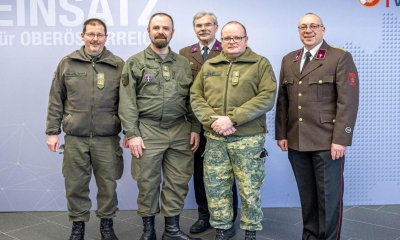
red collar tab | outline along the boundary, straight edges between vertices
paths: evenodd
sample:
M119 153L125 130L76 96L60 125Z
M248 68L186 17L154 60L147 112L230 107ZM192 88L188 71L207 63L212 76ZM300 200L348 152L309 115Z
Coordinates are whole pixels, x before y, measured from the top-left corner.
M297 62L299 59L301 55L302 51L300 50L299 50L293 60L295 62Z
M325 49L320 49L317 54L316 59L319 59L324 60L325 56L326 56L327 50Z

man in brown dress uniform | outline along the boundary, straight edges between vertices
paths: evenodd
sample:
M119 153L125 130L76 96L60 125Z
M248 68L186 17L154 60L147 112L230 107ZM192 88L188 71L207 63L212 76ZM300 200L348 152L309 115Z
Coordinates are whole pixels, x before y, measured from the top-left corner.
M276 111L276 137L279 147L284 151L288 151L288 156L294 172L298 187L302 207L303 223L303 232L302 239L340 239L340 235L343 205L343 178L344 162L347 146L351 145L354 127L358 110L359 94L359 83L357 70L350 53L343 50L329 46L323 39L326 30L320 17L310 12L301 18L298 26L300 38L304 45L301 49L291 52L283 58L280 75L280 80Z

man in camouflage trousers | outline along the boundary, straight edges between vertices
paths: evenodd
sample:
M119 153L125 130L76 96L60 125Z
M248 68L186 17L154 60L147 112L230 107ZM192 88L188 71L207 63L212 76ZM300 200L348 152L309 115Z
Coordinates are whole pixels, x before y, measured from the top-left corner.
M204 158L204 180L211 217L210 222L216 230L216 240L222 240L227 239L235 235L236 230L231 220L233 216L232 205L232 193L231 186L236 176L241 200L241 228L246 230L246 240L256 239L256 231L262 229L261 222L263 215L261 209L260 189L265 179L265 169L264 165L266 153L264 146L267 130L265 113L273 108L276 91L276 82L271 65L267 59L253 52L247 45L248 38L245 27L238 22L234 21L226 24L222 29L221 36L223 50L219 56L205 62L191 89L191 100L192 108L196 116L203 125L207 142Z

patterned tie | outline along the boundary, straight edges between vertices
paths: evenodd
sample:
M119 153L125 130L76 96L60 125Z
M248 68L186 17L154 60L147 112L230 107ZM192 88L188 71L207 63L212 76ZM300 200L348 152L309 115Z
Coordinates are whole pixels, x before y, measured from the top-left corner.
M302 72L306 67L310 61L311 54L308 50L306 53L306 59L305 59L301 73L302 73Z
M202 55L203 61L205 61L208 55L208 49L210 49L206 46L203 47L203 51L204 51Z

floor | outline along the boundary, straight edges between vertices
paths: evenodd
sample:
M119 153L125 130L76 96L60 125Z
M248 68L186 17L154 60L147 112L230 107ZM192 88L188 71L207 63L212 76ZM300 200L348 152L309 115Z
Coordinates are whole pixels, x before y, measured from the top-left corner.
M344 212L341 240L400 240L400 205L386 205L384 206L351 206L345 207ZM0 213L0 240L67 240L71 230L71 223L68 221L67 212L19 212L15 213ZM262 231L257 232L257 239L278 240L300 240L302 231L301 212L300 208L263 208L264 216ZM135 211L121 211L117 213L117 217L114 222L114 227L117 235L120 240L135 240L140 238L142 231L142 223L141 218L137 216ZM99 231L99 220L92 211L91 221L86 224L86 231L85 240L101 239ZM197 210L185 210L181 215L180 222L181 229L188 234L191 223L194 223L197 217ZM211 228L202 234L192 235L207 240L215 239L215 230ZM161 216L157 216L156 221L157 239L161 239L164 221ZM244 231L240 230L233 239L244 239ZM239 221L236 221L236 227L239 229Z

